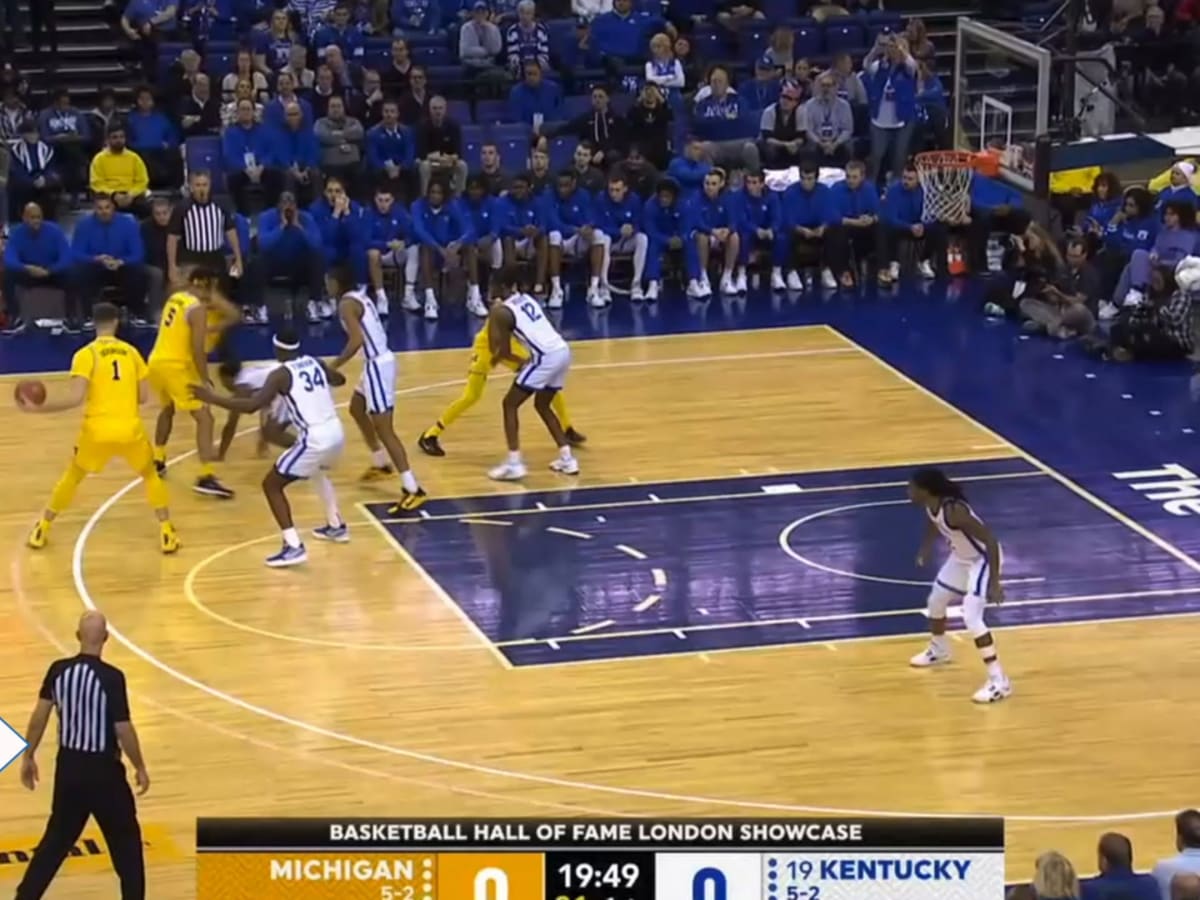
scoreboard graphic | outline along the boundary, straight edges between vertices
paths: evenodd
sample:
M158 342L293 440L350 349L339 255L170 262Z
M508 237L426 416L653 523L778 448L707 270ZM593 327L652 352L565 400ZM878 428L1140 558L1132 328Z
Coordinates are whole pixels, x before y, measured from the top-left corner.
M1004 827L1001 819L614 819L420 819L199 819L197 826L197 897L201 900L511 900L990 900L1004 897Z

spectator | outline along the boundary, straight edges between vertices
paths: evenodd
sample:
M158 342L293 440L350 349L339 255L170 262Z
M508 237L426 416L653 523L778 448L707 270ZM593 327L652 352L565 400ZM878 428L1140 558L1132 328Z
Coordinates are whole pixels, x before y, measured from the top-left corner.
M922 278L931 279L936 277L930 260L945 258L943 233L939 223L925 223L924 218L924 194L916 169L910 164L904 168L900 181L890 187L884 197L881 212L882 226L879 233L877 254L880 262L879 281L881 286L890 286L899 280L901 272L899 260L910 255L918 260L918 271ZM911 252L901 253L906 246Z
M87 112L90 136L89 149L93 154L104 147L107 134L111 126L120 120L120 112L117 108L115 93L111 88L102 88L97 95L97 105Z
M933 62L935 57L935 48L928 37L926 25L922 19L914 16L907 20L903 36L910 54L915 60Z
M590 23L584 19L577 19L574 40L563 47L562 57L559 61L560 67L564 72L569 84L579 84L584 70L602 68L605 64L604 58L596 49L592 39ZM632 77L632 72L628 73Z
M10 85L5 87L3 91L3 98L0 102L0 140L10 142L20 139L22 125L30 115L26 105L19 96L15 87Z
M1200 900L1200 875L1189 873L1178 873L1172 879L1170 900Z
M1118 362L1149 360L1164 361L1181 360L1189 356L1193 349L1191 322L1191 297L1197 281L1189 276L1186 264L1183 269L1190 288L1180 288L1170 267L1158 266L1153 270L1145 301L1140 306L1125 307L1110 329L1110 358ZM1169 880L1183 871L1166 872L1161 861L1155 868L1154 876L1161 886L1170 884ZM1190 861L1186 850L1176 860Z
M561 127L553 130L548 136L553 137L568 135L580 141L589 141L595 149L592 162L596 166L609 167L619 161L627 151L630 137L626 121L611 110L608 89L602 85L596 85L591 92L591 110L573 119Z
M371 69L363 69L362 74L362 91L352 95L348 101L348 112L363 123L365 128L370 128L382 122L382 108L385 97L382 88L381 78L377 72Z
M254 92L250 81L244 80L239 82L235 90L235 96L233 100L223 105L221 109L221 119L223 130L232 127L237 122L239 105L244 101L251 105L253 122L262 122L264 115L264 106L254 98Z
M574 175L569 168L559 173L542 196L543 212L549 231L549 266L551 290L547 303L548 309L560 309L566 299L561 278L563 261L582 261L587 265L590 276L586 300L591 307L602 307L611 302L611 296L605 297L601 285L602 266L604 257L604 242L599 233L594 199L590 193L580 190Z
M693 231L689 239L695 241L699 265L700 279L688 283L686 291L688 297L700 300L713 294L708 274L710 253L719 250L723 252L722 269L719 291L725 296L735 295L746 290L745 286L739 287L735 281L741 250L738 213L740 205L725 189L725 176L722 170L713 170L705 177L701 191L694 200L691 212Z
M490 81L501 81L505 76L504 71L497 64L504 47L504 41L499 29L489 18L489 8L485 0L475 0L471 7L471 16L459 29L459 60L473 77L483 76Z
M786 287L783 271L790 255L790 241L783 226L783 215L778 192L766 189L763 172L746 172L742 191L737 194L737 217L740 239L740 257L738 261L737 286L745 285L747 268L758 254L769 262L771 275L770 285L773 291L784 291Z
M201 74L201 57L194 49L188 48L181 52L178 58L171 65L167 73L166 84L163 88L162 95L169 103L176 105L184 98L192 93L196 77Z
M816 79L816 94L805 104L804 117L808 147L816 155L818 166L844 167L850 158L854 127L853 114L849 103L837 96L835 78L829 73L823 73Z
M716 66L711 70L709 78L710 95L695 103L693 127L696 133L705 143L705 153L714 164L730 170L739 169L756 170L760 168L758 149L754 142L737 136L741 130L742 103L736 92L730 86L728 71L724 67Z
M273 163L271 135L267 127L255 121L255 106L248 98L238 102L235 122L226 129L222 137L222 161L228 186L237 207L244 214L249 214L251 193L257 189L265 195L265 205L274 205L283 185L283 175Z
M484 304L480 284L480 266L482 262L487 262L492 273L499 271L502 266L502 249L499 237L499 200L488 193L487 186L479 174L468 176L465 192L455 202L460 216L470 234L471 240L465 248L468 286L466 306L468 312L480 318L487 317L487 308Z
M1180 812L1175 818L1176 839L1175 843L1179 855L1161 860L1155 865L1152 875L1158 884L1163 900L1170 900L1171 879L1176 875L1182 873L1200 874L1200 811L1190 809ZM1194 290L1196 284L1192 282L1185 285L1185 292L1189 289Z
M312 41L318 60L324 60L329 47L336 46L344 58L360 64L365 54L365 37L362 29L351 21L351 8L346 2L340 2L333 10L330 22L317 28Z
M390 15L395 34L432 34L437 32L441 25L441 12L438 0L391 0Z
M764 53L764 59L774 67L780 77L788 76L793 68L795 60L794 51L794 31L789 27L780 25L774 28L771 33L768 46Z
M291 48L298 43L295 39L286 11L277 8L271 15L269 26L266 30L253 32L254 68L265 76L274 73L288 65L291 60Z
M321 233L324 266L330 295L335 292L334 281L350 281L357 285L367 283L364 225L363 210L359 204L351 199L343 182L338 177L329 177L325 183L324 195L309 210ZM323 320L332 319L336 313L336 304L329 299L321 303L320 315Z
M272 158L283 171L284 188L307 206L313 202L321 187L320 152L313 128L304 121L304 113L298 104L293 103L285 109L283 127L274 133L274 147Z
M234 69L223 77L221 84L223 101L227 104L235 104L239 98L239 87L244 80L250 87L249 97L260 104L269 96L268 83L265 73L254 69L254 56L250 50L241 49L236 53Z
M1182 202L1195 207L1199 198L1191 185L1191 180L1195 172L1195 166L1190 162L1182 161L1174 164L1170 172L1169 185L1159 193L1156 204L1156 211L1161 214L1170 202Z
M202 48L207 45L212 26L223 17L218 0L182 0L178 18L180 24L194 46ZM190 91L190 85L184 92Z
M854 62L850 54L845 52L834 55L829 72L833 75L838 96L848 102L854 110L865 108L868 104L866 90L861 79L854 69Z
M16 219L29 204L36 204L39 208L54 214L62 188L62 180L56 164L56 154L54 148L41 139L36 121L30 117L20 129L21 139L10 144L9 199L9 219Z
M460 195L465 189L468 172L463 155L462 126L447 114L447 102L444 97L435 96L430 101L429 116L416 127L416 150L419 166L422 196L426 195L430 178L435 176L449 179L452 195Z
M365 212L363 226L368 278L379 314L384 317L388 316L390 301L384 286L384 268L406 268L409 254L405 244L412 243L411 222L404 208L395 202L395 195L385 183L376 187L373 206ZM410 255L416 255L417 251L414 244Z
M532 145L529 158L529 170L531 194L536 198L542 197L547 189L551 188L554 177L550 170L549 161L549 144L545 137L534 137L531 143Z
M760 111L777 101L781 88L781 82L777 69L769 58L764 55L755 60L754 77L749 83L743 83L741 91L739 95L745 103L747 110Z
M614 174L619 174L630 191L637 195L642 201L653 195L661 176L653 164L644 154L640 146L635 143L630 148L628 155L617 167ZM580 183L585 184L581 178ZM592 169L598 174L598 170Z
M828 236L830 266L843 289L852 289L857 282L855 261L863 266L874 255L880 210L880 198L875 185L866 179L866 166L858 161L851 161L846 166L846 178L832 187L830 194L834 221Z
M174 122L156 108L152 89L144 86L137 90L135 105L127 120L129 147L142 158L149 174L150 188L155 189L177 189L182 183L182 160L180 154L180 137Z
M69 92L63 88L54 92L52 104L40 113L38 122L39 130L43 140L54 148L54 166L62 181L62 186L68 193L75 194L81 192L86 185L86 172L89 158L87 152L91 140L90 125L86 114L72 104Z
M8 144L0 142L0 236L7 235L7 226L9 221L8 188L11 166L11 154Z
M356 88L359 80L357 67L347 62L339 47L333 45L326 49L324 64L332 73L335 87L347 98Z
M1164 209L1162 226L1157 232L1151 250L1135 249L1118 282L1111 304L1105 304L1101 311L1101 318L1108 319L1115 317L1115 307L1126 306L1140 306L1144 301L1144 294L1150 278L1152 268L1159 265L1167 266L1172 269L1185 257L1192 255L1196 249L1196 213L1194 207L1182 201L1170 201Z
M695 56L691 42L687 37L682 35L675 38L673 45L675 56L683 68L685 79L684 93L690 93L695 91L699 85L703 75L703 70L700 62Z
M146 79L152 79L156 75L159 44L175 30L177 7L175 0L130 0L118 22L122 31L131 44L131 49L136 58L140 60Z
M701 191L705 179L714 166L704 156L704 142L692 136L686 143L683 157L673 158L666 173L674 180L681 195L685 201L689 201Z
M1081 900L1161 900L1157 883L1151 875L1136 874L1133 870L1133 851L1131 842L1123 834L1107 833L1100 838L1098 848L1099 876L1081 882ZM1075 240L1068 244L1068 265L1081 271L1086 270L1087 246L1083 240Z
M923 60L918 62L918 71L916 89L917 121L920 134L915 137L917 149L943 149L950 146L947 97L941 81L928 62Z
M1125 191L1121 210L1113 216L1106 230L1103 251L1098 260L1101 266L1102 280L1106 291L1111 290L1136 249L1148 250L1153 246L1160 223L1153 209L1153 198L1145 188L1135 187ZM1101 319L1107 316L1103 306L1100 311Z
M837 219L831 190L819 181L819 173L814 163L807 161L800 166L800 180L785 191L781 202L784 228L791 241L792 266L786 280L788 289L792 291L804 290L807 285L801 274L808 268L817 268L821 270L822 287L829 291L837 288L837 280L833 277L834 242L828 239Z
M606 59L627 66L636 65L643 59L646 46L646 31L650 18L634 11L633 0L613 0L613 11L596 16L591 25L591 43L596 52Z
M336 4L335 0L287 0L286 9L298 21L301 34L312 35L328 20ZM271 0L278 5L280 0Z
M544 122L556 120L560 112L562 103L561 87L555 82L546 80L543 75L542 66L535 60L529 60L524 65L524 79L511 89L508 102L510 118L530 126L536 132L540 131Z
M409 86L408 90L398 100L400 121L406 125L413 126L427 116L429 102L431 98L428 88L427 71L421 66L414 66L410 73Z
M1090 250L1093 254L1100 249L1107 229L1113 218L1120 210L1123 203L1122 188L1119 178L1111 172L1102 172L1094 178L1092 186L1092 196L1093 202L1083 218L1081 229L1087 237Z
M421 308L416 298L415 286L419 279L424 292L424 318L436 321L440 312L435 286L441 282L436 273L465 265L467 249L474 241L470 225L464 218L458 205L447 202L445 187L440 180L435 179L430 182L426 196L412 205L412 234L418 249L415 259L418 268L414 270L411 266L406 269L404 307L414 311Z
M346 92L337 86L332 70L326 65L321 65L316 72L316 82L313 90L310 95L310 100L314 117L314 121L326 117L328 113L328 106L330 99L336 96L346 100Z
M509 182L508 176L503 170L498 146L493 142L489 141L482 144L480 148L480 164L479 173L487 187L490 195L498 197L507 191Z
M155 320L166 299L166 274L168 270L167 243L170 232L172 209L170 201L164 197L156 197L152 200L151 215L141 223L140 230L145 257L145 272L147 284L147 316L151 323Z
M264 106L261 120L269 127L278 129L286 125L286 108L295 105L301 110L305 126L311 128L315 121L311 104L297 93L297 86L291 73L285 70L279 73L276 80L276 97Z
M503 247L505 266L511 269L523 261L533 261L535 271L533 293L539 297L545 296L549 262L549 230L540 199L533 195L531 175L527 172L515 174L511 181L508 193L500 202L501 214L500 231Z
M1051 851L1041 855L1036 859L1033 886L1039 900L1079 900L1079 883L1071 863L1061 854Z
M22 209L22 223L12 228L4 250L4 292L10 323L6 333L19 334L25 330L26 324L22 314L20 288L57 287L67 295L66 306L71 311L69 272L72 259L66 236L57 223L45 221L42 210L37 203L29 203ZM68 319L67 332L78 332L78 322Z
M327 116L317 121L314 129L321 153L321 169L327 174L338 178L346 185L356 185L363 154L362 150L365 134L362 124L357 120L346 116L345 104L341 97L335 96L329 99Z
M387 185L394 195L401 190L405 169L410 169L415 159L416 149L410 131L399 123L398 103L392 99L384 102L382 122L369 130L366 135L366 154L368 174Z
M685 88L686 80L682 63L676 58L670 37L664 33L659 33L650 40L650 58L645 65L644 79L647 84L657 85L666 96L673 90L676 96Z
M147 323L145 313L146 281L143 267L145 255L138 224L132 216L117 212L111 197L97 194L93 213L81 218L76 225L72 240L72 248L75 259L74 272L85 330L91 329L91 310L105 287L117 288L120 296L120 304L129 312L131 324L143 328Z
M314 87L316 80L316 72L307 66L307 50L303 45L295 44L289 52L289 61L287 66L280 70L280 74L287 72L291 75L298 90L303 91L309 91Z
M643 279L650 239L642 230L643 206L640 197L631 192L618 166L609 177L606 187L594 194L597 239L602 248L600 287L599 295L592 302L606 305L611 302L610 268L614 254L631 254L633 268L630 292L631 301L639 302L645 299Z
M392 40L391 47L391 60L381 73L382 84L385 96L398 99L408 91L410 75L413 67L407 43L403 38L397 37Z
M269 282L285 281L290 291L304 290L307 297L306 309L309 322L318 322L322 317L324 289L324 264L322 235L313 216L308 212L298 208L296 195L286 190L280 196L277 206L265 211L259 219L259 249L249 263L246 279L254 296L266 296L266 288Z
M574 16L590 22L598 16L612 11L613 5L613 0L571 0L571 11Z
M587 139L578 143L573 152L571 170L579 186L593 194L606 188L606 181L603 170L591 163L595 155L595 148Z
M541 70L546 72L550 67L550 46L548 29L536 18L536 7L533 0L522 0L517 5L517 20L508 27L505 33L505 49L508 67L514 78L520 77L526 63L532 61L537 62Z
M627 116L627 134L635 137L642 153L658 168L666 168L671 158L670 146L674 115L672 109L666 103L660 87L653 83L647 83L642 89L637 102L630 110Z
M193 81L192 92L181 103L178 109L179 120L182 126L184 138L213 135L219 134L221 126L221 109L218 100L212 95L210 78L201 72Z
M716 18L718 23L730 30L736 30L739 26L752 20L760 20L765 18L761 0L718 0Z
M1039 296L1027 296L1020 300L1019 311L1026 320L1025 327L1026 332L1045 333L1060 340L1089 335L1095 330L1095 317L1092 311L1100 292L1099 277L1089 263L1086 241L1075 239L1067 244L1066 264L1060 275L1045 285ZM1089 896L1085 887L1084 898ZM1121 837L1116 834L1105 837ZM1103 860L1100 871L1104 871ZM1098 894L1099 898L1108 894Z
M882 35L864 61L865 83L869 99L871 123L871 177L879 184L884 182L888 173L902 172L907 161L916 121L916 83L917 65L903 40L890 35Z

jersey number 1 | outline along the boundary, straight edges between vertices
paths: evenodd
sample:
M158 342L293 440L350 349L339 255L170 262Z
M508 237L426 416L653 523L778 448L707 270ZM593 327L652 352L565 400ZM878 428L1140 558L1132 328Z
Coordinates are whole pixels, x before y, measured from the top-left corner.
M112 378L115 382L120 380L120 376L119 363L115 358L112 362Z

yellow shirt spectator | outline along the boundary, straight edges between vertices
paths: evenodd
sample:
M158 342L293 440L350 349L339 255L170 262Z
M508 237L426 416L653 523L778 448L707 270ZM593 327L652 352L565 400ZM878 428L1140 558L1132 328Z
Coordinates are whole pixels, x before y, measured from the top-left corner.
M144 161L134 151L124 148L114 151L110 145L93 158L90 169L90 187L93 192L106 194L125 193L133 197L140 197L147 193L149 186L149 177Z

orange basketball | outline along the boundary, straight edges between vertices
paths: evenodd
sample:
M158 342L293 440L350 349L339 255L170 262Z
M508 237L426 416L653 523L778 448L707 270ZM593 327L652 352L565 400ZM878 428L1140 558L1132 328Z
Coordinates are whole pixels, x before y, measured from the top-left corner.
M26 405L40 406L45 402L47 394L45 386L41 381L33 380L25 380L16 384L15 395L19 403Z

